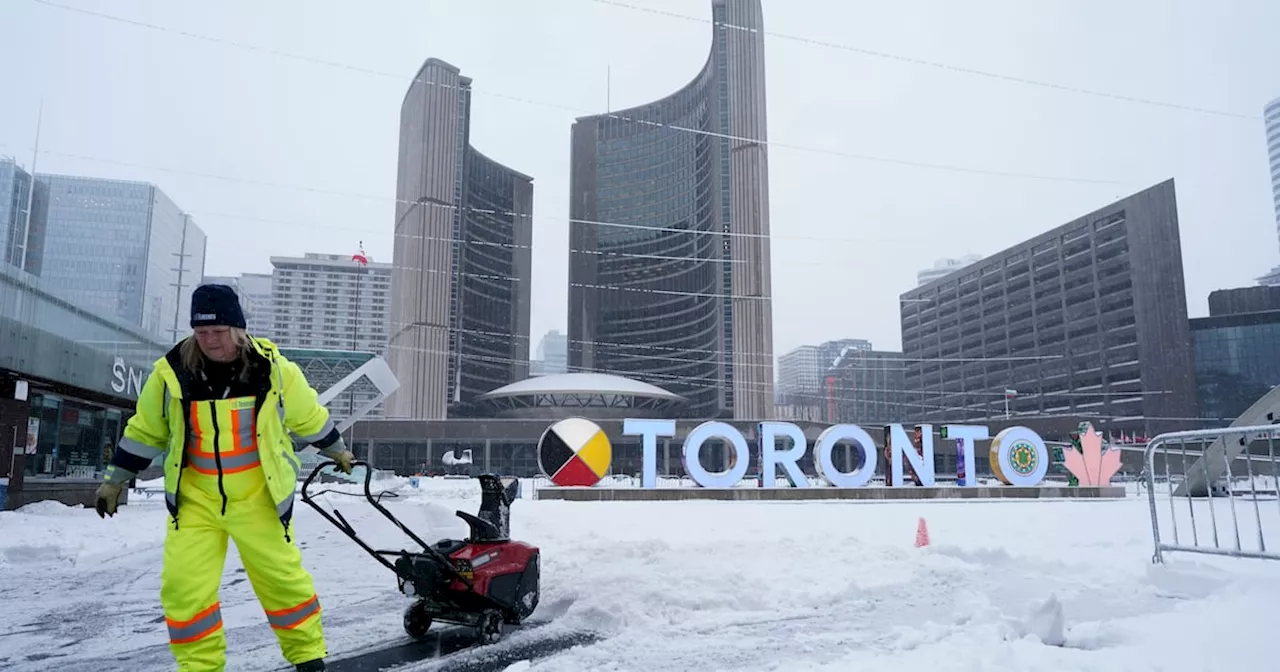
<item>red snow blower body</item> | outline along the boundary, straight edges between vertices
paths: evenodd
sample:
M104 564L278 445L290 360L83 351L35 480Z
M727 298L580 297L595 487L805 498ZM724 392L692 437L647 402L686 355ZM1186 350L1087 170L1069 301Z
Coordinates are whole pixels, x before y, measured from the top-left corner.
M540 550L534 546L509 539L509 507L517 497L519 483L513 479L506 481L493 474L480 474L481 503L476 516L459 510L455 513L471 527L467 539L445 539L429 545L385 508L380 500L389 493L371 493L372 470L367 463L356 461L365 468L363 494L369 503L421 547L421 551L374 549L359 537L353 528L337 510L329 511L316 504L308 488L322 469L335 463L324 462L317 466L303 484L301 498L378 561L396 574L400 591L415 600L404 612L404 629L413 638L425 637L432 623L437 621L472 627L481 643L491 643L500 640L505 625L518 625L537 608L540 591Z

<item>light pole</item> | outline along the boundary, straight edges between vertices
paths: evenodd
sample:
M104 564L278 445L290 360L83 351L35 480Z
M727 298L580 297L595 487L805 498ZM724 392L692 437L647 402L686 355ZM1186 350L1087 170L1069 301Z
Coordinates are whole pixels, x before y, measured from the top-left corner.
M1006 388L1005 391L1004 403L1005 409L1005 418L1006 420L1010 418L1010 411L1009 400L1017 395L1017 390L1010 388Z

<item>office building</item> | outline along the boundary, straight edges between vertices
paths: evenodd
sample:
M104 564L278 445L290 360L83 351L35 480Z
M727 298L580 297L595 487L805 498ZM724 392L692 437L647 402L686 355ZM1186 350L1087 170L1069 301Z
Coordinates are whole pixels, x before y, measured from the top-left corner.
M877 351L864 348L846 347L830 365L825 373L823 396L825 415L822 419L832 423L848 423L862 425L870 431L889 423L908 423L915 419L903 406L907 397L906 384L907 367L901 352Z
M532 179L485 156L470 144L471 79L461 75L457 67L436 59L428 59L414 78L402 104L394 236L394 266L388 363L402 385L388 400L389 417L427 419L468 414L476 397L509 383L528 378L533 188Z
M235 276L206 276L201 284L224 284L232 287L239 296L246 320L247 330L252 336L274 338L274 305L272 293L273 274L246 273Z
M29 211L32 183L30 174L24 170L11 158L0 157L0 262L25 269L29 243Z
M537 348L535 357L530 363L530 375L551 375L567 372L567 336L556 330L552 330L543 336Z
M937 260L931 268L921 270L917 272L917 286L923 286L960 270L981 259L981 255L971 254L958 258L945 258Z
M1280 382L1280 287L1265 286L1214 291L1209 296L1210 316L1189 320L1194 346L1194 357L1198 407L1202 425L1206 428L1227 426Z
M777 382L777 399L779 404L787 406L821 406L826 398L825 389L827 371L845 350L871 351L871 343L861 339L844 339L816 345L803 345L778 357Z
M39 238L42 251L29 262L27 270L42 277L44 288L76 305L175 341L189 330L191 292L204 277L207 237L198 225L153 183L37 173L29 238Z
M1280 97L1267 103L1264 107L1264 124L1266 136L1271 185L1273 196L1273 204L1276 220L1276 229L1277 239L1280 240ZM1280 266L1276 266L1264 276L1257 279L1259 285L1272 286L1280 286Z
M274 323L272 329L274 343L283 348L314 349L365 352L383 355L387 350L392 264L369 261L367 265L354 261L351 254L329 254L307 253L302 257L272 257L271 296Z
M816 403L821 397L819 396L822 386L824 367L820 361L817 345L802 345L778 357L777 367L776 404L784 406L800 406Z
M1013 417L1076 415L1096 418L1098 425L1148 436L1193 425L1196 406L1191 343L1186 304L1174 182L1168 180L981 260L962 271L901 295L903 355L907 358L906 388L912 391L907 409L917 420L976 421L1005 416L1006 390L1017 390L1009 405Z
M577 119L571 133L569 316L569 369L619 374L662 386L690 400L686 411L695 417L761 418L773 414L774 394L764 39L760 0L712 0L712 45L706 64L690 83L665 98L636 107Z

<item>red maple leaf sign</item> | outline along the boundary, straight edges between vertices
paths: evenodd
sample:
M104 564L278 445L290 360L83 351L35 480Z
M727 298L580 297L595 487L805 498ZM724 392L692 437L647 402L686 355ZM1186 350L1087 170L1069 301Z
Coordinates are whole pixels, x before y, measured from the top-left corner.
M1087 424L1086 429L1079 434L1081 450L1077 451L1074 447L1067 447L1063 452L1066 469L1078 479L1080 486L1104 486L1109 484L1115 473L1119 470L1121 463L1119 450L1103 450L1101 437L1091 424Z

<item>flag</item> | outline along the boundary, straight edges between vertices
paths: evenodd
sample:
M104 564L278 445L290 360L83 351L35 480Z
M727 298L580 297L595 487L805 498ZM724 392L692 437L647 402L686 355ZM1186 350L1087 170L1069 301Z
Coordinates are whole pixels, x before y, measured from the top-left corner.
M369 262L368 258L364 250L362 241L360 241L358 253L354 254L352 257L352 261L359 263L363 266L367 266Z

